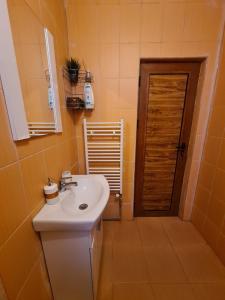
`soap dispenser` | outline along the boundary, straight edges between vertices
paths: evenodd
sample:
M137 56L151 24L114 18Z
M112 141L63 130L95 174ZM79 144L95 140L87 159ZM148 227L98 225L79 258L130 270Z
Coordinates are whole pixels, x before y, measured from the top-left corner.
M91 73L88 71L86 71L85 79L84 90L84 96L85 108L88 109L94 109L94 96L92 87L91 82Z

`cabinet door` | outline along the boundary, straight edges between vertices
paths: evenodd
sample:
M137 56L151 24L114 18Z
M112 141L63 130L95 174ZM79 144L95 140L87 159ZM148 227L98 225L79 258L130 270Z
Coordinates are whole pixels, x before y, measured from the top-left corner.
M97 292L99 276L100 267L101 257L102 245L103 233L103 229L102 222L101 219L95 228L92 234L92 246L90 250L91 256L92 277L93 286L94 300L97 298Z

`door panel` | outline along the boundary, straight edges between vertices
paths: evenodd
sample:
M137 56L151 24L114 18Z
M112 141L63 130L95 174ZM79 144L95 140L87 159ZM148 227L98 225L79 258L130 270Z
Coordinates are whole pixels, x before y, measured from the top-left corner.
M176 215L178 212L180 195L186 159L187 146L189 139L193 112L195 95L200 67L200 62L194 63L145 63L141 64L141 83L139 97L139 103L137 140L136 159L135 182L135 216L152 215ZM181 145L186 145L186 149L181 149Z
M188 78L188 74L169 74L149 75L149 90L147 116L146 136L155 136L155 141L150 138L145 144L144 182L143 196L143 204L144 210L151 208L151 210L168 210L171 204L171 200L177 155L177 151L176 147L179 142L182 118L185 99L186 87ZM163 199L160 201L161 194Z

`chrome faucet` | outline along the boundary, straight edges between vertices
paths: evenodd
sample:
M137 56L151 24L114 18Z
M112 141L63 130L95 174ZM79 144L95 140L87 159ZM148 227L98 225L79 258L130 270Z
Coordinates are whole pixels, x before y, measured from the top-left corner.
M77 184L79 183L75 182L70 181L72 182L66 182L67 179L72 179L72 177L64 177L62 178L61 179L59 185L59 189L62 193L63 192L68 188L73 185L75 186L79 185Z

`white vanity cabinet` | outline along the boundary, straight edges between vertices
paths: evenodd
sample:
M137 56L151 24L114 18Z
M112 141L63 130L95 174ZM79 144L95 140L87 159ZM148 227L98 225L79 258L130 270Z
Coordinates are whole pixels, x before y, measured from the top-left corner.
M71 231L63 232L47 231L41 232L41 236L45 257L49 275L54 298L54 300L96 300L100 267L103 231L102 221L100 219L91 231L75 232Z

